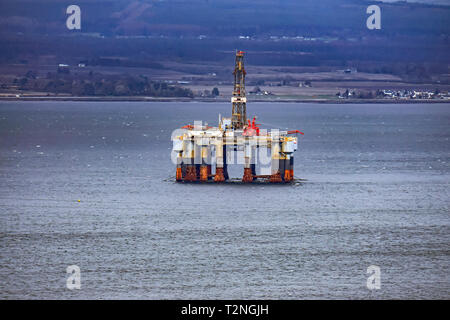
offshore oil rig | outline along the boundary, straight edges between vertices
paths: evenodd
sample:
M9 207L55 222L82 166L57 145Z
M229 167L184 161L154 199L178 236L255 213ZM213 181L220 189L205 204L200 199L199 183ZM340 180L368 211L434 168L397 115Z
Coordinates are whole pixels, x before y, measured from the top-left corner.
M274 183L291 183L294 179L294 153L297 149L298 141L298 134L304 134L298 130L286 131L260 129L254 117L253 120L247 119L245 82L246 72L244 66L244 52L238 50L236 54L234 74L234 91L231 99L232 107L232 118L226 118L219 116L219 122L218 127L212 127L195 120L194 125L186 125L172 135L173 145L173 160L176 164L176 182L214 182L219 183L231 180L228 173L228 165L236 163L243 164L244 170L241 182L246 183L251 183L255 181ZM265 174L256 174L257 163ZM215 173L211 172L214 165Z

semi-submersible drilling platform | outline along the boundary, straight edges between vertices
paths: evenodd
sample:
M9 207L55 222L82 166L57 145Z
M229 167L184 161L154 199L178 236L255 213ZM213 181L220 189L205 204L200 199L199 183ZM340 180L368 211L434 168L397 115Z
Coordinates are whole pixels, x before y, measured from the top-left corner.
M248 120L246 114L246 106L244 52L237 50L236 55L234 75L234 89L232 99L232 118L223 118L219 115L219 127L212 127L197 121L192 125L187 125L176 131L172 138L173 142L173 153L176 157L176 182L213 182L220 183L230 180L228 172L228 164L234 160L234 156L230 157L233 152L237 152L237 157L244 166L242 182L251 183L256 180L274 183L291 183L294 179L294 153L297 149L298 139L297 133L304 134L298 130L288 131L281 131L273 128L270 132L264 129L260 129L253 118L253 121ZM256 175L256 166L257 162L260 166L267 165L266 174ZM215 174L212 173L212 165L215 165Z

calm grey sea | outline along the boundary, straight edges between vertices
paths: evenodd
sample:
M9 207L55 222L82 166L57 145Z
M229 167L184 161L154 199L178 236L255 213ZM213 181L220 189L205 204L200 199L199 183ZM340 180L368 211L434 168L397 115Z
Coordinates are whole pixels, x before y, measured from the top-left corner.
M308 180L298 185L214 185L178 184L173 181L175 169L170 159L172 130L195 120L217 124L218 114L229 115L231 107L229 103L170 103L0 102L0 298L5 299L271 299L377 299L450 298L450 104L366 105L343 105L252 103L248 105L249 116L255 114L266 127L298 129L304 132L296 154L295 175ZM81 270L81 290L66 289L66 267L77 264ZM381 289L370 291L366 286L369 265L380 266Z

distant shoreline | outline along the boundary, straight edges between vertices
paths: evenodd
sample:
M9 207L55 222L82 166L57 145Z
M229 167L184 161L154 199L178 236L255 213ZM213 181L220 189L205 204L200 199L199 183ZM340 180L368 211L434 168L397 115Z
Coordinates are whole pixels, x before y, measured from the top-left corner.
M50 101L95 102L209 102L207 103L218 102L222 103L231 101L229 99L219 98L190 98L176 97L172 98L156 97L142 97L138 96L134 97L127 96L119 97L112 96L104 97L85 97L63 96L25 96L18 97L4 96L0 96L0 101ZM253 103L267 102L270 103L307 103L330 104L399 104L438 103L450 103L450 100L444 99L361 99L282 99L273 98L271 99L249 99L248 102Z

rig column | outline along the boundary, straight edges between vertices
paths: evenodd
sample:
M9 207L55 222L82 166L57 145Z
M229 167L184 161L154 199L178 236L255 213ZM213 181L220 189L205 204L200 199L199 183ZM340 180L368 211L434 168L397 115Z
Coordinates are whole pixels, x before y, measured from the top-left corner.
M223 139L221 138L217 138L215 146L216 152L216 171L214 179L215 182L223 182L225 181L224 170L224 150Z
M213 149L212 145L208 145L207 150L207 156L205 160L207 168L207 172L208 180L211 180L212 178L212 149Z
M176 181L179 182L183 181L184 176L185 172L183 172L184 167L183 158L183 154L185 151L185 144L181 135L180 137L176 137L173 141L173 151L176 152L177 156L176 161Z
M197 181L197 173L196 166L194 163L195 150L195 146L193 138L191 137L190 139L186 141L186 151L185 155L186 171L185 181Z
M223 168L225 180L229 180L229 176L227 166L228 168L227 161L227 145L228 145L230 140L229 137L226 137L224 141L225 141L223 147Z
M284 181L286 182L290 182L293 180L293 176L291 174L291 156L288 154L286 154L284 162L285 163L284 174Z
M252 154L253 154L252 150L252 146L249 142L249 138L245 140L244 149L244 174L242 180L245 183L249 183L253 182L254 176L253 178L252 158Z
M294 178L294 157L292 154L290 157L290 170L291 182Z
M183 174L182 169L183 163L182 154L184 153L180 152L179 152L177 156L177 160L176 175L176 180L177 182L181 182L183 179Z
M280 152L279 157L279 171L282 181L285 181L285 172L287 167L286 166L286 154Z
M284 139L282 145L282 151L284 155L284 171L281 172L284 176L284 181L287 182L292 182L294 178L293 173L293 154L295 150L296 140L296 139L288 137Z
M270 180L271 183L280 183L283 181L281 175L280 170L281 156L280 152L281 150L280 145L279 136L273 136L272 139L271 153L272 161L272 172L269 180Z
M208 177L210 173L208 169L208 166L210 170L210 166L208 165L209 153L209 147L205 145L202 145L201 148L201 158L200 175L200 181L202 181L203 182L208 180Z

